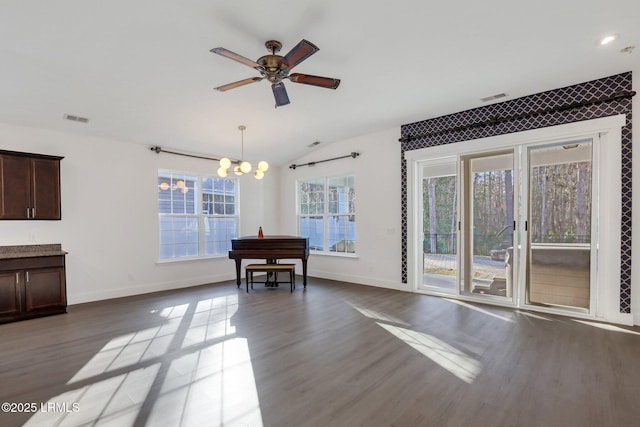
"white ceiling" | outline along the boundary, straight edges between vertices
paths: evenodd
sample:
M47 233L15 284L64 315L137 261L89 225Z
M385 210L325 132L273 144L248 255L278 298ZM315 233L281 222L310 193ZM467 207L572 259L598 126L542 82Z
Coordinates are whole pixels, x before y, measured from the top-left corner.
M343 139L484 105L479 99L505 91L510 99L640 68L640 0L539 0L526 2L510 0L432 2L421 0L370 1L356 0L270 0L3 0L0 4L0 122L94 135L212 155L240 156L240 124L245 124L245 158L283 165L311 151L307 146L316 140L326 144ZM267 53L264 42L273 39L283 42L282 56L303 38L315 43L321 50L296 67L293 71L342 79L337 91L285 81L292 104L275 109L270 85L266 80L225 92L213 91L216 86L259 75L254 69L209 52L212 47L223 47L254 60ZM620 38L608 46L598 46L600 37L615 32ZM91 118L87 124L63 120L64 113ZM631 55L619 51L626 46L639 46Z

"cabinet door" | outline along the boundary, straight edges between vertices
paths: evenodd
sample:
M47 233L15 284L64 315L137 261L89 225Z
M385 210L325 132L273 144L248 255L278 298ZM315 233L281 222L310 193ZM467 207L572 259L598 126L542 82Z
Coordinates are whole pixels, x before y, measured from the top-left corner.
M25 293L26 311L27 311L66 306L66 295L65 274L63 268L47 268L41 269L26 270L26 279Z
M20 312L20 300L19 273L15 272L4 272L0 274L0 317L15 315Z
M30 214L29 210L31 206L30 185L30 159L26 157L9 155L0 155L0 202L1 206L0 213L0 218L5 219L27 219Z
M33 209L32 214L32 219L44 219L55 220L61 218L60 187L60 164L58 160L40 159L36 158L31 160L32 204Z

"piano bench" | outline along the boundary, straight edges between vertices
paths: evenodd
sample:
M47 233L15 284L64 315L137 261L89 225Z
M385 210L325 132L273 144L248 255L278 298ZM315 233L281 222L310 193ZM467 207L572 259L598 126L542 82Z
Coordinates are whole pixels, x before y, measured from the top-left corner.
M256 272L263 272L270 273L285 272L289 273L289 280L291 291L292 293L295 288L295 264L248 264L245 268L246 291L249 292L249 285L250 283L253 290L254 279L252 275ZM268 282L254 282L257 283L270 283Z

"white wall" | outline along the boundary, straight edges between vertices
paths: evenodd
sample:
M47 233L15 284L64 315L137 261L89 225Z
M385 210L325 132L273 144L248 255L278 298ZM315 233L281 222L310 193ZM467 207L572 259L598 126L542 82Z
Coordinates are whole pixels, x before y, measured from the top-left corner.
M214 174L217 167L216 162L151 152L148 147L114 140L0 124L1 149L64 156L61 165L62 221L0 221L0 245L15 245L45 243L60 243L68 253L66 260L68 302L71 304L189 286L231 279L235 277L234 263L225 256L213 259L165 263L158 263L157 168ZM248 175L240 180L241 208L240 235L255 235L259 226L269 230L278 226L277 213L279 168L271 168L261 182Z
M408 290L407 285L401 283L401 193L400 189L401 171L399 132L398 128L345 140L315 149L309 154L292 162L300 164L348 155L354 151L360 153L359 158L349 158L293 169L282 168L280 181L281 191L281 207L280 226L283 234L298 235L296 213L296 181L316 177L354 174L356 189L356 258L325 255L311 255L308 264L309 276L340 280L355 283L404 290Z

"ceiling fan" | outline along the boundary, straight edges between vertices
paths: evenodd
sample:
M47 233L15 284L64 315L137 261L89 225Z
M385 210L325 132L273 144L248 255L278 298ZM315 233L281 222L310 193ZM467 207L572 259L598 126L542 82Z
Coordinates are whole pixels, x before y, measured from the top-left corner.
M255 69L260 72L261 77L254 77L245 79L214 88L220 91L224 91L266 79L272 83L272 88L276 103L276 107L286 105L290 103L283 80L287 79L292 82L316 86L325 88L336 89L340 83L339 79L297 73L289 74L293 68L319 50L315 45L308 41L303 39L284 56L275 54L282 49L282 43L271 39L265 43L266 48L272 53L261 57L256 62L222 47L211 49L212 52L244 64Z

